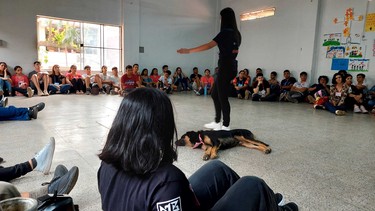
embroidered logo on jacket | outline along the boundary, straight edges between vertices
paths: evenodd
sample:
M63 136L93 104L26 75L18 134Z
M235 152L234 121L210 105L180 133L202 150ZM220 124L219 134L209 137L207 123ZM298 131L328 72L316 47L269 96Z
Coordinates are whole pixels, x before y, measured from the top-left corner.
M180 196L176 198L163 202L158 202L157 205L157 210L160 211L182 211L181 202Z

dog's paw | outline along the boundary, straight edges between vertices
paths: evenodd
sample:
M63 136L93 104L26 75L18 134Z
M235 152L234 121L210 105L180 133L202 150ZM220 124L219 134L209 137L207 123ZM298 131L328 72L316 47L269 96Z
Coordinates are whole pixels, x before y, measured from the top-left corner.
M273 151L271 150L273 149L269 148L263 153L268 154L269 154Z
M203 156L203 160L205 161L209 160L210 156L206 154Z

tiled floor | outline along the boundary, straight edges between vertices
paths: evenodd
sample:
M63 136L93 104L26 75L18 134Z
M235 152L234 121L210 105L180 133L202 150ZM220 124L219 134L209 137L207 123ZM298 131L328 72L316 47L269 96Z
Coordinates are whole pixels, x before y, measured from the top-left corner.
M275 192L282 192L287 201L295 201L302 210L375 210L375 115L351 114L339 117L325 111L312 109L311 105L305 104L258 102L230 99L232 107L232 119L231 128L248 128L261 140L269 144L273 150L271 154L265 155L260 152L239 147L220 152L219 159L228 164L241 175L253 175L263 178ZM27 98L17 97L9 99L11 105L28 107L41 101L46 102L46 107L39 115L37 120L27 121L0 122L1 133L0 138L1 147L0 154L6 161L5 165L10 165L28 160L48 141L50 136L54 136L56 140L56 148L52 171L59 164L64 164L69 168L76 164L80 170L80 175L76 186L71 193L75 203L79 204L82 211L100 210L100 198L97 188L96 172L100 164L97 154L103 145L117 109L122 99L116 96L79 96L75 95L63 96L56 96ZM190 93L176 93L171 96L176 111L175 115L179 136L189 130L200 130L203 124L212 121L214 113L212 100L208 97L198 97ZM201 159L202 151L182 147L178 149L179 158L177 164L188 176L206 162ZM53 173L45 176L38 172L33 172L13 182L21 191L40 190L40 183L51 180Z

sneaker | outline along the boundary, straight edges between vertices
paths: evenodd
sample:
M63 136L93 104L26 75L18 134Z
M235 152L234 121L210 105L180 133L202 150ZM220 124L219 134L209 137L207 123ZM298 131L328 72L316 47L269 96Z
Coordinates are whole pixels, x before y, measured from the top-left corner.
M242 95L240 94L237 95L238 99L242 99Z
M354 113L361 113L361 109L356 105L354 105L354 110L353 108Z
M33 107L30 107L28 113L30 119L37 119L38 111L38 109Z
M38 112L43 110L45 106L45 103L41 102L42 103L39 103L31 107L28 109L32 108L31 109L35 108L39 111Z
M106 94L106 92L102 89L100 89L99 92L99 94Z
M47 174L49 173L52 162L53 157L55 148L55 141L54 137L51 137L49 143L43 147L43 149L38 152L34 157L37 162L37 166L34 169L34 170L42 172L45 174Z
M293 98L288 94L287 93L286 98L289 102L296 103L298 103L298 100L294 98Z
M245 92L245 98L243 99L248 100L249 99L249 95L250 93L247 89Z
M112 95L117 95L118 94L115 90L111 90L110 93Z
M276 204L277 202L278 206L282 206L285 205L285 202L282 194L278 193L276 193L275 196Z
M0 101L0 107L7 107L8 103L8 98L3 96L2 95L2 99Z
M286 92L284 92L280 94L279 101L283 101L286 95Z
M217 123L215 121L207 124L204 124L204 127L210 129L217 130L221 130L221 122Z
M322 105L316 105L316 103L313 107L315 108L313 109L324 109L326 108Z
M307 98L310 104L314 104L315 102L315 98L313 96L309 95L308 94Z
M108 96L109 95L111 91L110 88L111 87L107 87L105 92Z
M27 87L27 94L30 99L33 95L34 93L34 91L31 87Z
M88 89L87 89L85 94L88 95L92 94L91 93L90 91L92 90Z
M337 116L342 116L346 114L346 112L342 110L336 110L335 113Z
M363 114L367 114L368 112L364 106L362 105L360 105L360 109Z
M297 211L299 210L297 204L296 204L292 202L288 203L284 205L279 207L281 211Z
M229 126L225 127L227 126L223 126L219 129L213 129L216 130L221 130L230 131L230 127Z
M56 168L55 173L53 178L49 184L48 189L48 193L52 193L52 195L56 191L58 195L65 194L69 194L75 185L78 179L79 174L79 170L78 167L74 166L68 171L65 166L59 164Z

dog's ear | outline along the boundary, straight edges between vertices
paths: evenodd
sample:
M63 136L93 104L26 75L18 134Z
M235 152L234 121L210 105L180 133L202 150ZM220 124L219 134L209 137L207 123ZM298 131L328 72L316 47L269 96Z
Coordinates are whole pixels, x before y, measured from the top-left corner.
M180 139L175 142L176 146L185 146L186 142L185 144L185 138L186 134L182 135Z
M199 137L197 132L193 131L190 131L185 134L190 138L190 142L193 144L196 144L194 143L199 142Z

